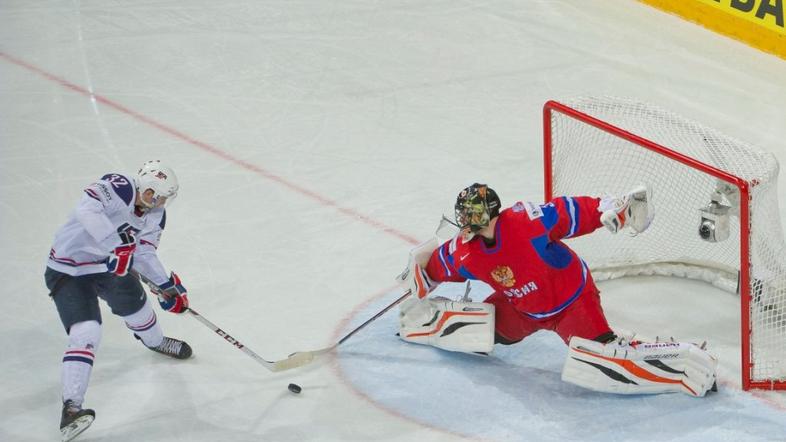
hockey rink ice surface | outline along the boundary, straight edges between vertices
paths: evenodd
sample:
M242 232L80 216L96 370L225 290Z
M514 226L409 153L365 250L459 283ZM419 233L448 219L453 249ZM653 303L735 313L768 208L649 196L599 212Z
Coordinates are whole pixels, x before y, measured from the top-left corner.
M283 358L295 351L327 347L401 294L394 282L414 244L428 238L460 189L476 181L490 183L507 207L519 199L543 201L541 106L546 100L581 95L612 95L640 100L679 114L774 153L786 165L786 62L631 0L437 1L221 1L3 1L0 5L0 275L0 330L4 347L0 359L0 441L59 441L60 363L67 340L43 282L44 263L55 231L66 219L87 184L109 172L133 172L148 158L168 161L180 177L181 191L171 208L159 253L164 265L181 275L195 309L269 361ZM103 335L85 405L96 410L96 422L77 441L750 441L786 441L786 392L743 392L740 385L739 298L700 282L649 276L598 283L611 325L646 337L671 336L681 340L703 341L720 357L719 392L699 400L681 394L621 397L591 392L559 381L566 348L554 334L540 333L513 347L499 347L488 357L452 354L397 339L397 310L391 311L313 365L272 374L193 319L156 310L166 335L187 339L196 354L190 361L172 361L143 348L103 303ZM444 295L459 296L462 286L444 286ZM304 388L299 396L286 390L290 381ZM479 301L487 289L477 285L472 292ZM786 196L786 177L780 177L779 193Z

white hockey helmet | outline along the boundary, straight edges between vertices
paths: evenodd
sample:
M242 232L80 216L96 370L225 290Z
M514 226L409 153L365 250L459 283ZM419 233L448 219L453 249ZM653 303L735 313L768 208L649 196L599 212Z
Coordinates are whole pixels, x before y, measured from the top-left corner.
M144 163L138 172L136 179L136 184L137 190L140 194L149 189L154 192L151 203L149 203L142 198L140 198L141 203L147 210L158 207L164 207L170 203L177 195L179 185L177 177L172 169L165 165L159 160L152 160Z

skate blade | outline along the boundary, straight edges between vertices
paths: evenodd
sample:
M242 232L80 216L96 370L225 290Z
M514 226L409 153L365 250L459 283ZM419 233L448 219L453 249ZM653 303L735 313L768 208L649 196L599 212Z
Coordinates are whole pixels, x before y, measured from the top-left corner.
M94 416L86 415L78 418L65 427L61 429L61 442L68 442L72 440L87 429L91 425L94 420Z

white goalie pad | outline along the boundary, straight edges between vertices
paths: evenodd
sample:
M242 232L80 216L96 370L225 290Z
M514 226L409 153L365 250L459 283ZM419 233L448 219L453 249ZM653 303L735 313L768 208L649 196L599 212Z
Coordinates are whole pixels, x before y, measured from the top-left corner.
M441 298L418 300L410 297L402 305L400 311L400 323L399 336L405 341L433 346L446 350L459 352L474 353L480 352L487 353L493 349L494 341L494 326L495 310L492 304L482 303L453 301Z
M577 385L596 391L623 394L651 394L680 392L697 397L703 397L707 392L715 387L717 360L705 350L692 343L666 342L629 344L617 341L606 344L573 336L570 341L568 355L563 369L562 380Z

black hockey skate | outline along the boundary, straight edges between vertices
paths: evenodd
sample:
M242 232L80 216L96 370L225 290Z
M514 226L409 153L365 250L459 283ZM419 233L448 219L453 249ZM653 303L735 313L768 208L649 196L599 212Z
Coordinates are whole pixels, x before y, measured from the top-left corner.
M186 342L174 338L170 338L165 336L161 344L156 347L146 347L151 350L176 359L189 359L192 355L192 349ZM140 337L134 334L135 338L141 341Z
M67 442L72 440L88 428L94 420L95 416L94 410L90 409L82 409L81 406L75 405L72 400L66 400L63 405L60 427L62 442Z

